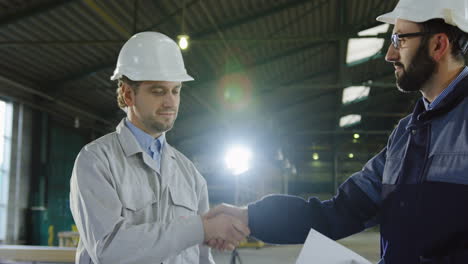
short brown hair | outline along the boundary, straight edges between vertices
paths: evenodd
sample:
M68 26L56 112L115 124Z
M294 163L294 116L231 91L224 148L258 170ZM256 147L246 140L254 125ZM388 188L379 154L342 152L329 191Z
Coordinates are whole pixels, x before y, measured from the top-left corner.
M425 32L441 33L445 33L448 37L449 41L452 45L451 54L457 61L461 62L465 62L464 56L466 52L466 44L468 40L468 34L461 30L457 27L452 25L447 24L443 19L433 19L420 23L420 24ZM429 39L426 37L426 41Z
M136 94L137 92L139 87L142 82L143 81L133 81L124 75L118 79L118 87L116 91L117 95L117 101L118 105L120 108L124 108L127 107L126 102L125 104L124 96L122 91L122 87L124 83L128 85L133 89Z

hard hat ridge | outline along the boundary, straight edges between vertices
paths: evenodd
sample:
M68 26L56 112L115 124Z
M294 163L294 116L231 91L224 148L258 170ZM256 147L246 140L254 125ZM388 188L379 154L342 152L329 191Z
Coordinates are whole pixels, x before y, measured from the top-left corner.
M388 13L378 16L376 20L386 23L395 24L396 19L402 19L414 22L419 23L438 18L443 19L447 24L455 26L466 33L468 33L468 0L400 0L394 9L394 10Z

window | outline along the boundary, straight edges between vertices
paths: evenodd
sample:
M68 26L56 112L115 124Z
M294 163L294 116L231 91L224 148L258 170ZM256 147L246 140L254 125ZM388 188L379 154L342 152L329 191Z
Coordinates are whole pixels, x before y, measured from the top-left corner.
M3 240L4 241L6 237L6 226L8 203L9 186L10 158L11 147L12 137L12 104L0 100L0 241Z
M360 61L366 59L375 55L383 48L384 42L384 38L350 38L348 42L347 54L346 63L349 64ZM384 24L359 32L357 36L371 36L376 35L380 33L384 33L388 31L389 26L388 24Z
M370 91L370 87L366 86L350 86L352 87L348 87L343 90L342 102L343 104L347 104L364 100L368 98Z
M341 127L348 127L357 124L361 122L361 115L353 114L349 115L347 115L340 118L339 125Z

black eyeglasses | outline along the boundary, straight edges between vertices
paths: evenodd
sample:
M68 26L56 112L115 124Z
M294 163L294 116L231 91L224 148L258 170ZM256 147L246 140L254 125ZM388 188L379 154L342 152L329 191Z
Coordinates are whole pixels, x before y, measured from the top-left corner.
M391 40L392 44L395 49L399 49L401 46L401 42L402 38L414 37L427 35L434 34L438 34L434 32L416 32L414 33L396 34L392 34L391 36Z

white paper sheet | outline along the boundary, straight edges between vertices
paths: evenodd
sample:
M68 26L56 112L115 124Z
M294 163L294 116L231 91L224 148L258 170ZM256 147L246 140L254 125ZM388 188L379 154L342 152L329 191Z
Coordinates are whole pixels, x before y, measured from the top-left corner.
M323 235L315 230L311 229L304 245L296 262L296 264L372 264L371 262L347 248Z

